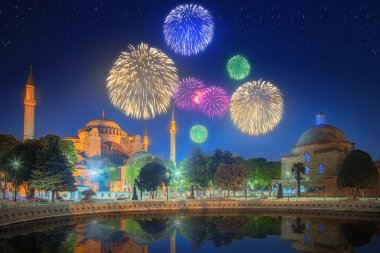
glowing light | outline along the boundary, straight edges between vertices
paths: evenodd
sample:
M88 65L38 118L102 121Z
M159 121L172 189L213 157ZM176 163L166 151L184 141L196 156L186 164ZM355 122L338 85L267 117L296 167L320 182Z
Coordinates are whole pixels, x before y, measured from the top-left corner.
M227 64L227 69L229 74L231 78L238 80L241 80L245 78L249 75L250 71L250 65L248 61L245 57L240 55L236 55L229 60Z
M221 117L227 113L229 108L229 97L224 89L221 88L216 86L213 86L206 88L199 106L200 111L206 115L213 118L214 117Z
M208 134L207 130L204 126L200 125L195 125L191 128L190 133L190 138L196 143L204 143L207 138Z
M163 28L164 28L164 35L167 45L176 53L188 56L197 54L200 52L204 51L211 41L214 33L214 25L213 18L210 12L201 6L194 4L183 4L172 10L165 20Z
M251 135L258 135L265 134L273 129L281 121L283 110L283 98L279 89L270 82L260 80L256 81L248 82L239 87L232 96L230 106L231 117L234 125L244 133Z
M205 87L205 85L199 80L193 77L188 77L184 79L177 83L176 89L174 91L173 96L175 105L181 109L190 110L196 109L202 99Z
M139 119L146 119L153 118L158 114L163 114L167 112L169 108L172 95L178 78L176 68L172 60L159 50L144 44L140 44L136 48L130 45L128 52L122 52L112 68L107 79L107 88L111 102L114 106L122 111L128 116Z

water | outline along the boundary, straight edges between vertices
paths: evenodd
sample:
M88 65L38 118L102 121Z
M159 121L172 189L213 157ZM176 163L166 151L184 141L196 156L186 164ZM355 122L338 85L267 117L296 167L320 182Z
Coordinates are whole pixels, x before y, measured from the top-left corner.
M230 212L228 213L200 213L178 214L169 213L143 214L130 214L87 216L55 219L15 225L0 229L0 252L12 253L17 252L23 252L44 253L48 252L61 253L97 253L178 252L182 253L203 252L211 253L216 252L232 252L236 253L245 252L279 252L283 253L300 252L357 252L380 253L380 222L370 215L360 215L354 219L348 219L341 214L297 214Z

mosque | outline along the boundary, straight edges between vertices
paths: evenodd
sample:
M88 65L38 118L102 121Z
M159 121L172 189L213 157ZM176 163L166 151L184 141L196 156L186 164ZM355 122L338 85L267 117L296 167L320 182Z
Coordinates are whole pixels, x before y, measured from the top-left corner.
M96 198L104 198L129 197L132 187L125 182L125 168L123 165L132 157L138 154L148 152L149 140L146 127L143 138L139 135L130 135L115 122L106 118L104 110L100 118L91 120L78 130L77 136L64 138L64 140L73 141L77 155L77 160L76 169L73 173L78 191L71 193L63 193L64 199L77 199L81 198L80 192L90 188L94 190L97 194ZM35 85L31 66L30 68L26 84L26 91L24 101L24 123L23 140L34 138L34 115L36 103L35 94ZM173 109L170 127L170 159L175 165L176 133L176 123ZM109 170L117 170L117 176L112 179L108 177Z
M324 113L320 113L316 115L316 124L302 133L296 144L290 152L292 153L281 158L281 172L282 180L277 181L277 185L280 181L289 195L295 193L296 185L296 181L291 172L292 167L296 163L304 163L305 167L305 175L302 176L301 186L301 190L309 195L319 195L324 194L327 196L349 196L353 193L350 188L340 189L337 188L337 176L345 158L349 152L355 149L355 144L347 138L343 131L332 125L328 124ZM375 189L367 189L366 194L368 196L377 194ZM380 162L376 162L376 166L380 174ZM380 183L377 189L380 190Z

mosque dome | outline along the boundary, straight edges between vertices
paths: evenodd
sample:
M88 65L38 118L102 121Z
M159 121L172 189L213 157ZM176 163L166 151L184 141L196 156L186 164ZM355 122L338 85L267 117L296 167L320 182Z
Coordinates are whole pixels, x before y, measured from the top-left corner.
M83 127L86 128L93 128L106 127L118 129L121 129L121 127L115 122L111 120L103 119L95 119L90 121Z
M90 131L95 128L99 130L99 133L104 134L106 134L126 135L126 134L117 123L111 120L106 119L104 113L104 111L101 118L100 118L89 121L80 131Z
M324 113L319 113L316 117L316 126L314 126L303 133L298 140L296 146L301 146L317 144L340 143L349 143L343 132L339 129L333 126L326 123L326 117Z

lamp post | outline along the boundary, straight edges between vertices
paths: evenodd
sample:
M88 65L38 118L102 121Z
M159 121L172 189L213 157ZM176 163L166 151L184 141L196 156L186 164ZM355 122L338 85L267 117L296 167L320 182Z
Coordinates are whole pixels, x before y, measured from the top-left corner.
M14 180L13 178L12 182L14 186L14 200L16 203L17 199L17 177L16 173L20 166L21 166L21 162L17 159L13 159L11 162L11 164L14 170Z
M169 181L170 175L169 171L167 172L166 173L166 188L167 202L169 199Z

